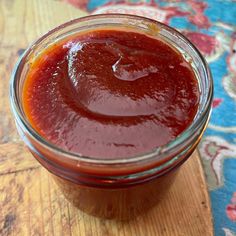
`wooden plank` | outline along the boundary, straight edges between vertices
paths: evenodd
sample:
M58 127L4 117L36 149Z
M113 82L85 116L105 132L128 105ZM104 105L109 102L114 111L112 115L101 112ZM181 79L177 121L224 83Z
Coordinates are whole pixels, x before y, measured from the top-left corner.
M33 158L24 146L16 132L15 125L10 110L8 92L10 74L19 54L34 40L50 29L69 20L86 14L60 1L48 0L0 0L0 184L0 235L99 235L159 235L163 236L182 235L194 236L213 235L210 206L206 185L198 154L194 154L181 169L173 186L160 204L142 216L127 222L100 219L89 216L79 211L66 201L48 173Z
M183 166L180 171L174 184L161 203L148 212L144 215L130 221L125 222L110 220L99 219L85 214L75 208L65 199L47 171L40 167L36 163L37 168L31 168L31 163L29 163L30 168L7 174L0 175L1 188L0 189L0 235L99 235L159 235L163 236L174 235L194 235L212 235L212 225L209 199L204 180L203 174L197 154L195 153ZM37 162L32 157L29 157L33 162Z
M2 175L19 172L24 170L37 168L41 165L33 159L30 153L27 149L23 144L24 143L3 143L5 144L0 144L0 176Z

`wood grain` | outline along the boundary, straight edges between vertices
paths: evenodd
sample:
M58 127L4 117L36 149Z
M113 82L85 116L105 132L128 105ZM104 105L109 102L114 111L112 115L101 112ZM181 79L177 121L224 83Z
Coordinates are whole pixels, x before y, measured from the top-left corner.
M146 214L128 222L124 222L98 219L87 215L79 211L66 201L48 173L34 160L17 135L9 104L9 78L14 65L19 55L31 42L50 29L69 20L86 14L60 1L46 0L0 0L0 235L83 235L87 236L114 235L142 235L181 236L204 236L213 235L210 206L207 190L199 158L197 152L186 162L179 173L175 183L161 203Z
M67 201L63 197L47 171L40 167L37 163L33 166L34 158L28 157L33 161L28 163L30 168L9 173L5 173L5 169L1 169L0 176L1 187L0 190L0 207L1 211L0 218L0 235L99 235L159 235L163 236L174 235L194 235L204 236L212 235L212 226L209 200L204 181L202 172L197 154L195 153L181 169L173 186L160 204L148 212L144 215L130 221L125 222L110 220L103 220L85 214L75 208ZM21 159L22 163L25 160Z

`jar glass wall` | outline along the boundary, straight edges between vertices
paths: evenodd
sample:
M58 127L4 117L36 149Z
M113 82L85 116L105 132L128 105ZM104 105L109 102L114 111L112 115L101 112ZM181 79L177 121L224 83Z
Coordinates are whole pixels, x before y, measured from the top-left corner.
M62 190L67 199L84 211L93 215L109 218L129 218L141 213L158 203L174 180L178 168L192 153L196 147L206 127L210 115L213 92L213 85L210 71L206 62L197 49L181 34L177 31L161 23L146 18L128 15L110 14L106 15L97 15L76 19L62 25L54 29L43 36L27 49L16 66L12 76L10 87L10 94L11 104L17 128L21 137L35 158L51 173ZM187 129L172 141L147 153L131 157L127 157L112 159L87 157L61 149L48 141L44 138L32 127L25 114L22 105L22 92L25 79L30 65L40 54L40 53L51 45L72 35L91 30L98 30L106 28L133 31L141 33L165 42L180 52L183 56L191 65L198 81L200 93L200 98L198 110L192 123Z

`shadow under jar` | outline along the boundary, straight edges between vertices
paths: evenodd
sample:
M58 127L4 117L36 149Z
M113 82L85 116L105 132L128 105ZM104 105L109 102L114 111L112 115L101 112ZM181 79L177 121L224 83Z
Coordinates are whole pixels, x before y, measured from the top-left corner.
M33 155L52 175L67 199L84 212L97 216L107 218L128 219L144 212L158 203L173 182L179 168L193 152L199 142L208 122L210 114L213 92L212 78L206 62L196 48L181 34L175 30L163 24L146 18L128 15L110 14L106 15L98 15L75 19L56 28L44 35L25 51L15 68L11 78L10 93L11 104L17 128L21 137ZM190 124L179 134L166 143L132 155L113 155L109 158L111 152L98 149L105 155L96 155L85 155L80 150L67 148L61 144L52 141L36 128L37 122L33 123L28 117L24 103L24 93L27 88L26 83L35 63L49 63L53 51L49 48L60 46L64 42L64 48L69 48L67 68L68 74L75 77L82 72L68 69L71 65L69 57L76 58L75 49L84 52L88 44L86 40L95 32L106 32L114 31L130 33L139 34L148 40L156 40L166 45L181 56L191 69L196 79L199 94L196 112ZM112 100L107 99L100 104L109 104L101 108L106 112L111 112L110 117L117 116L117 114L124 118L121 111L109 105ZM106 45L113 54L117 52L118 47L122 50L117 54L128 55L138 53L125 50L123 46L114 45L107 39ZM150 73L155 74L159 70L147 65L145 61L137 66L146 77ZM84 90L76 90L78 83L73 83L78 102L83 103L83 98L79 92ZM126 80L131 76L133 80L140 79L138 74L132 75L125 70ZM165 134L161 132L157 135L159 140L164 139ZM112 65L113 70L123 59L119 59ZM73 43L73 39L80 38L80 42ZM87 63L93 63L97 66L96 62L92 59ZM145 137L145 132L137 135ZM118 81L117 83L127 83L127 81ZM96 44L100 45L100 41L96 39ZM78 61L79 65L83 65L81 61ZM100 56L105 58L105 53ZM150 70L147 74L146 67ZM39 73L36 69L33 73ZM60 134L60 128L56 132ZM88 127L87 133L91 132ZM130 60L133 64L137 62Z

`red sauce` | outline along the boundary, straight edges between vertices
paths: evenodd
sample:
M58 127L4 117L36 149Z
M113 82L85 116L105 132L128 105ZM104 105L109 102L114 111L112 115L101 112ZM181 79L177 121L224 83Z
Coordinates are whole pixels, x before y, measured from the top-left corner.
M166 43L140 33L112 30L97 30L70 37L51 46L42 52L31 65L24 85L23 96L23 105L25 113L32 126L47 140L66 150L82 154L86 156L109 158L133 156L147 152L172 140L187 128L193 120L197 110L199 101L199 94L198 83L190 64L186 62L182 55Z

